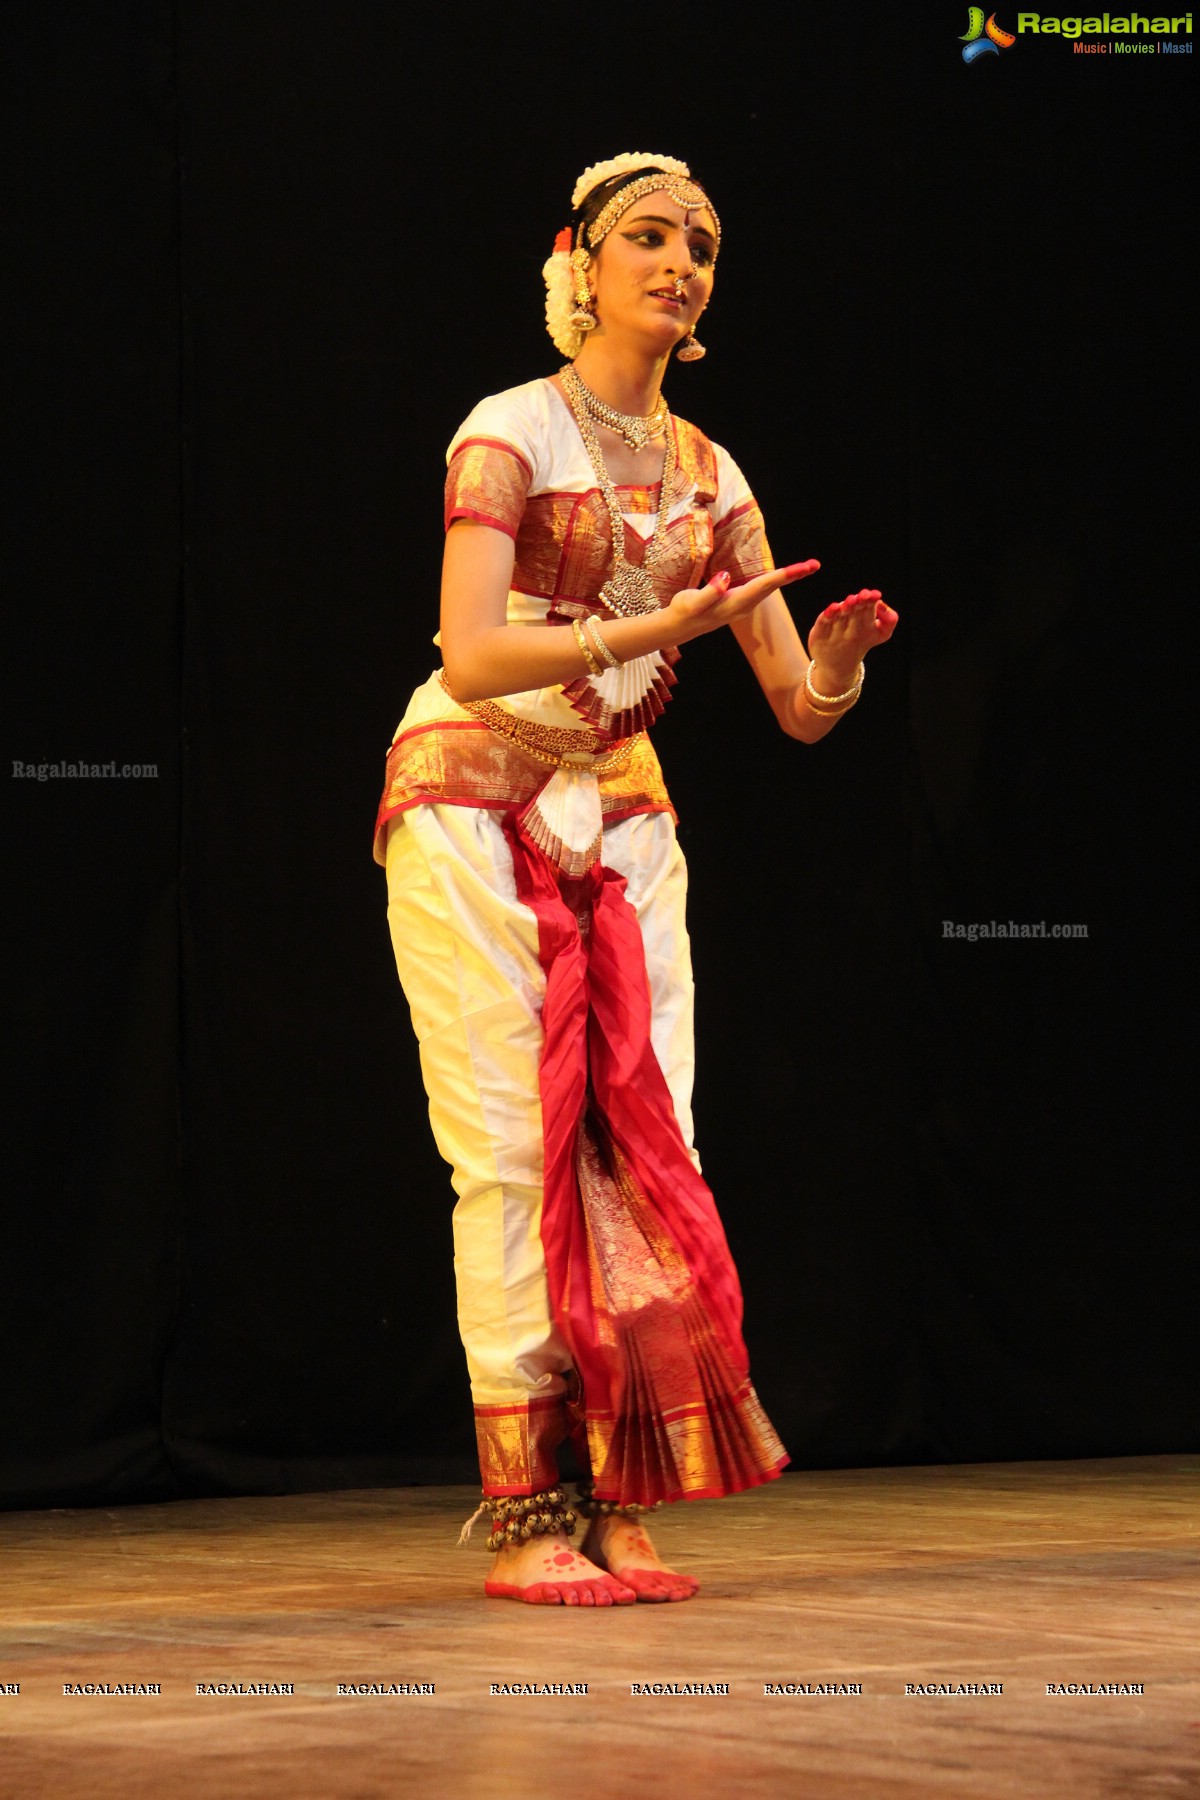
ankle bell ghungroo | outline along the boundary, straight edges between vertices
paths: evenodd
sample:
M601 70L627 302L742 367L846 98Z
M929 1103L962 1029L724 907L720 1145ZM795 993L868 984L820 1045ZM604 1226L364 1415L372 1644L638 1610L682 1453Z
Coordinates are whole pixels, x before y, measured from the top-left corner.
M581 1485L575 1507L580 1515L588 1519L613 1515L635 1519L644 1514L658 1509L663 1503L659 1501L648 1504L633 1503L621 1504L612 1501L595 1499L591 1487Z
M493 1522L487 1545L488 1551L495 1551L507 1545L516 1545L538 1535L547 1535L563 1532L568 1536L574 1535L577 1524L577 1514L567 1503L567 1496L560 1487L530 1496L484 1497L481 1509L491 1513Z

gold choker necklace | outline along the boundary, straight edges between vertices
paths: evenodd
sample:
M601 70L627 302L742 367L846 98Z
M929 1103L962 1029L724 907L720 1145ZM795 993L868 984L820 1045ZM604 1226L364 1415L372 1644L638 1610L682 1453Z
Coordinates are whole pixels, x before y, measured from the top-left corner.
M591 391L578 375L572 364L566 364L559 373L571 398L592 417L619 434L634 452L644 449L649 441L663 432L668 416L667 404L661 393L652 414L644 416L624 414L611 407Z

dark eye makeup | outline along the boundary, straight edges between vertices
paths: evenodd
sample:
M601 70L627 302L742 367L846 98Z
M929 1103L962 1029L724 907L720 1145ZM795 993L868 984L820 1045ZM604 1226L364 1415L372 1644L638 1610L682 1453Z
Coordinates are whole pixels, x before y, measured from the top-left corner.
M647 227L638 231L621 234L629 241L651 248L660 248L664 242L663 232L653 227ZM699 267L711 267L715 259L713 250L706 238L701 237L691 242L689 248L692 258Z

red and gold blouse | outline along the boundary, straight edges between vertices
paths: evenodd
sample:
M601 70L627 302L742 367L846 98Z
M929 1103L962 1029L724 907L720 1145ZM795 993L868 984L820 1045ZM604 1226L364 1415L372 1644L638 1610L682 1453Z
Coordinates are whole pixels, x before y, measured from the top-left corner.
M539 379L481 401L456 434L447 453L445 524L468 518L502 531L514 539L515 561L506 614L509 625L567 625L591 612L610 617L598 597L612 564L612 524L582 439L566 400L549 379ZM503 808L525 805L565 758L572 766L591 766L597 778L605 823L640 812L672 810L655 754L644 731L622 739L586 723L572 702L572 687L542 688L462 707L452 699L438 673L417 690L393 739L376 827L375 858L384 861L387 820L409 806L430 801ZM772 567L759 507L734 460L694 426L672 415L677 460L653 583L664 605L682 588L702 586L713 568L729 568L735 584ZM617 487L625 531L624 556L632 563L641 563L659 511L660 485ZM674 683L675 652L663 652L661 692Z

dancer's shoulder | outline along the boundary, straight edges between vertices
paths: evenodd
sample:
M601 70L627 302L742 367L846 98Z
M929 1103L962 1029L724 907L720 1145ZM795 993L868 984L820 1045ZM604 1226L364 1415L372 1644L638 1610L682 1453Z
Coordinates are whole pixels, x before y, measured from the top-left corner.
M484 397L471 411L455 433L447 450L448 463L467 441L489 440L511 447L533 467L548 433L554 395L550 380L543 378L524 383Z

